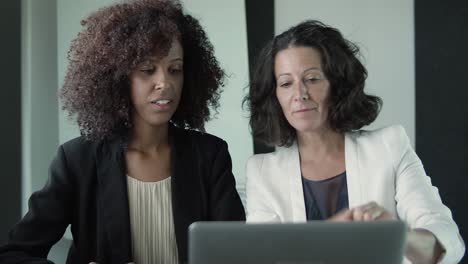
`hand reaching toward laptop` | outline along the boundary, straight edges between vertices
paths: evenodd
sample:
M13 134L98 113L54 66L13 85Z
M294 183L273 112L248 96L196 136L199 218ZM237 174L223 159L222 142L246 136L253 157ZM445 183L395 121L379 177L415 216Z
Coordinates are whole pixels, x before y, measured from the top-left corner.
M350 221L363 221L386 220L393 220L395 219L386 209L379 205L375 202L369 202L369 203L349 209L343 210L339 212L330 218L328 219L331 221L343 222Z
M407 238L406 251L405 256L413 263L437 263L445 251L433 233L424 229L419 229L408 229ZM327 220L338 222L367 221L386 220L397 220L386 209L374 202L369 202L369 203L359 206L341 211Z

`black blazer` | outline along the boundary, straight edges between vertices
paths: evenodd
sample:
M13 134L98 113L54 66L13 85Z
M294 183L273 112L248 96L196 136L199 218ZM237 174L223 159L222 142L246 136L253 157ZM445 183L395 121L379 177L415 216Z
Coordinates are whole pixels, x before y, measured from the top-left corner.
M29 201L29 211L19 223L11 230L8 244L0 248L0 263L52 263L46 259L50 249L63 235L68 225L72 227L73 242L68 254L67 263L88 263L93 260L99 263L123 263L132 262L131 240L125 163L124 158L124 145L121 140L92 142L79 137L60 146L57 155L50 166L49 179L43 189L33 194ZM245 220L245 212L235 186L235 180L232 174L231 161L226 142L209 134L170 127L172 201L175 232L180 263L187 262L187 236L188 226L195 221Z

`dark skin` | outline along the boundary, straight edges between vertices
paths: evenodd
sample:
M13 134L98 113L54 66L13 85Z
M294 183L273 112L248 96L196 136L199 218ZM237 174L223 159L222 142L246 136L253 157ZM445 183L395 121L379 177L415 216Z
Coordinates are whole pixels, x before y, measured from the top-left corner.
M138 139L131 142L125 154L125 156L127 167L127 172L129 176L144 182L155 182L163 180L170 176L170 147L168 143L167 128L161 127L160 134L148 133L146 138L149 139L151 135L155 137L151 140L145 141L143 136L138 137Z
M133 126L131 133L131 138L125 155L128 175L141 181L150 182L162 181L170 176L170 148L168 138L168 133L169 121L176 109L180 99L183 83L183 51L178 41L175 41L167 56L161 59L151 58L139 65L131 75L131 95L133 106L132 116Z
M169 128L169 121L176 110L181 97L183 82L183 51L179 42L175 40L169 52L166 57L159 59L152 57L138 65L134 71L130 75L131 84L130 91L133 108L132 109L132 116L133 126L131 132L131 136L125 156L127 171L127 175L141 181L148 182L155 182L163 180L170 177L170 150L168 130ZM95 262L90 262L90 264L98 264Z

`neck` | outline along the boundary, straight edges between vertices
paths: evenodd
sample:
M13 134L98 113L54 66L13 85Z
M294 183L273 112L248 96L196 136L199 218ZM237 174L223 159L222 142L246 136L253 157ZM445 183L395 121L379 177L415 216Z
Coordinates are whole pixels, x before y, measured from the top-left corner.
M157 126L151 125L145 122L141 122L134 120L129 143L127 148L143 152L158 152L169 145L168 135L169 123L165 123Z
M297 132L298 147L302 162L303 161L314 161L321 160L327 157L341 155L344 151L344 135L327 128L323 128L315 131Z

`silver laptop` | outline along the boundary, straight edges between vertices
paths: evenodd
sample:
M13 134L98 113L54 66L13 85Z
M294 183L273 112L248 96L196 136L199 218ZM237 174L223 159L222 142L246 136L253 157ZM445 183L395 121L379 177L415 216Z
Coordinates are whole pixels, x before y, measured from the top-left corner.
M189 228L189 264L320 264L354 263L365 264L396 264L402 263L406 236L406 225L400 221L350 222L345 223L340 222L313 221L299 224L246 224L242 222L199 222L192 224Z

